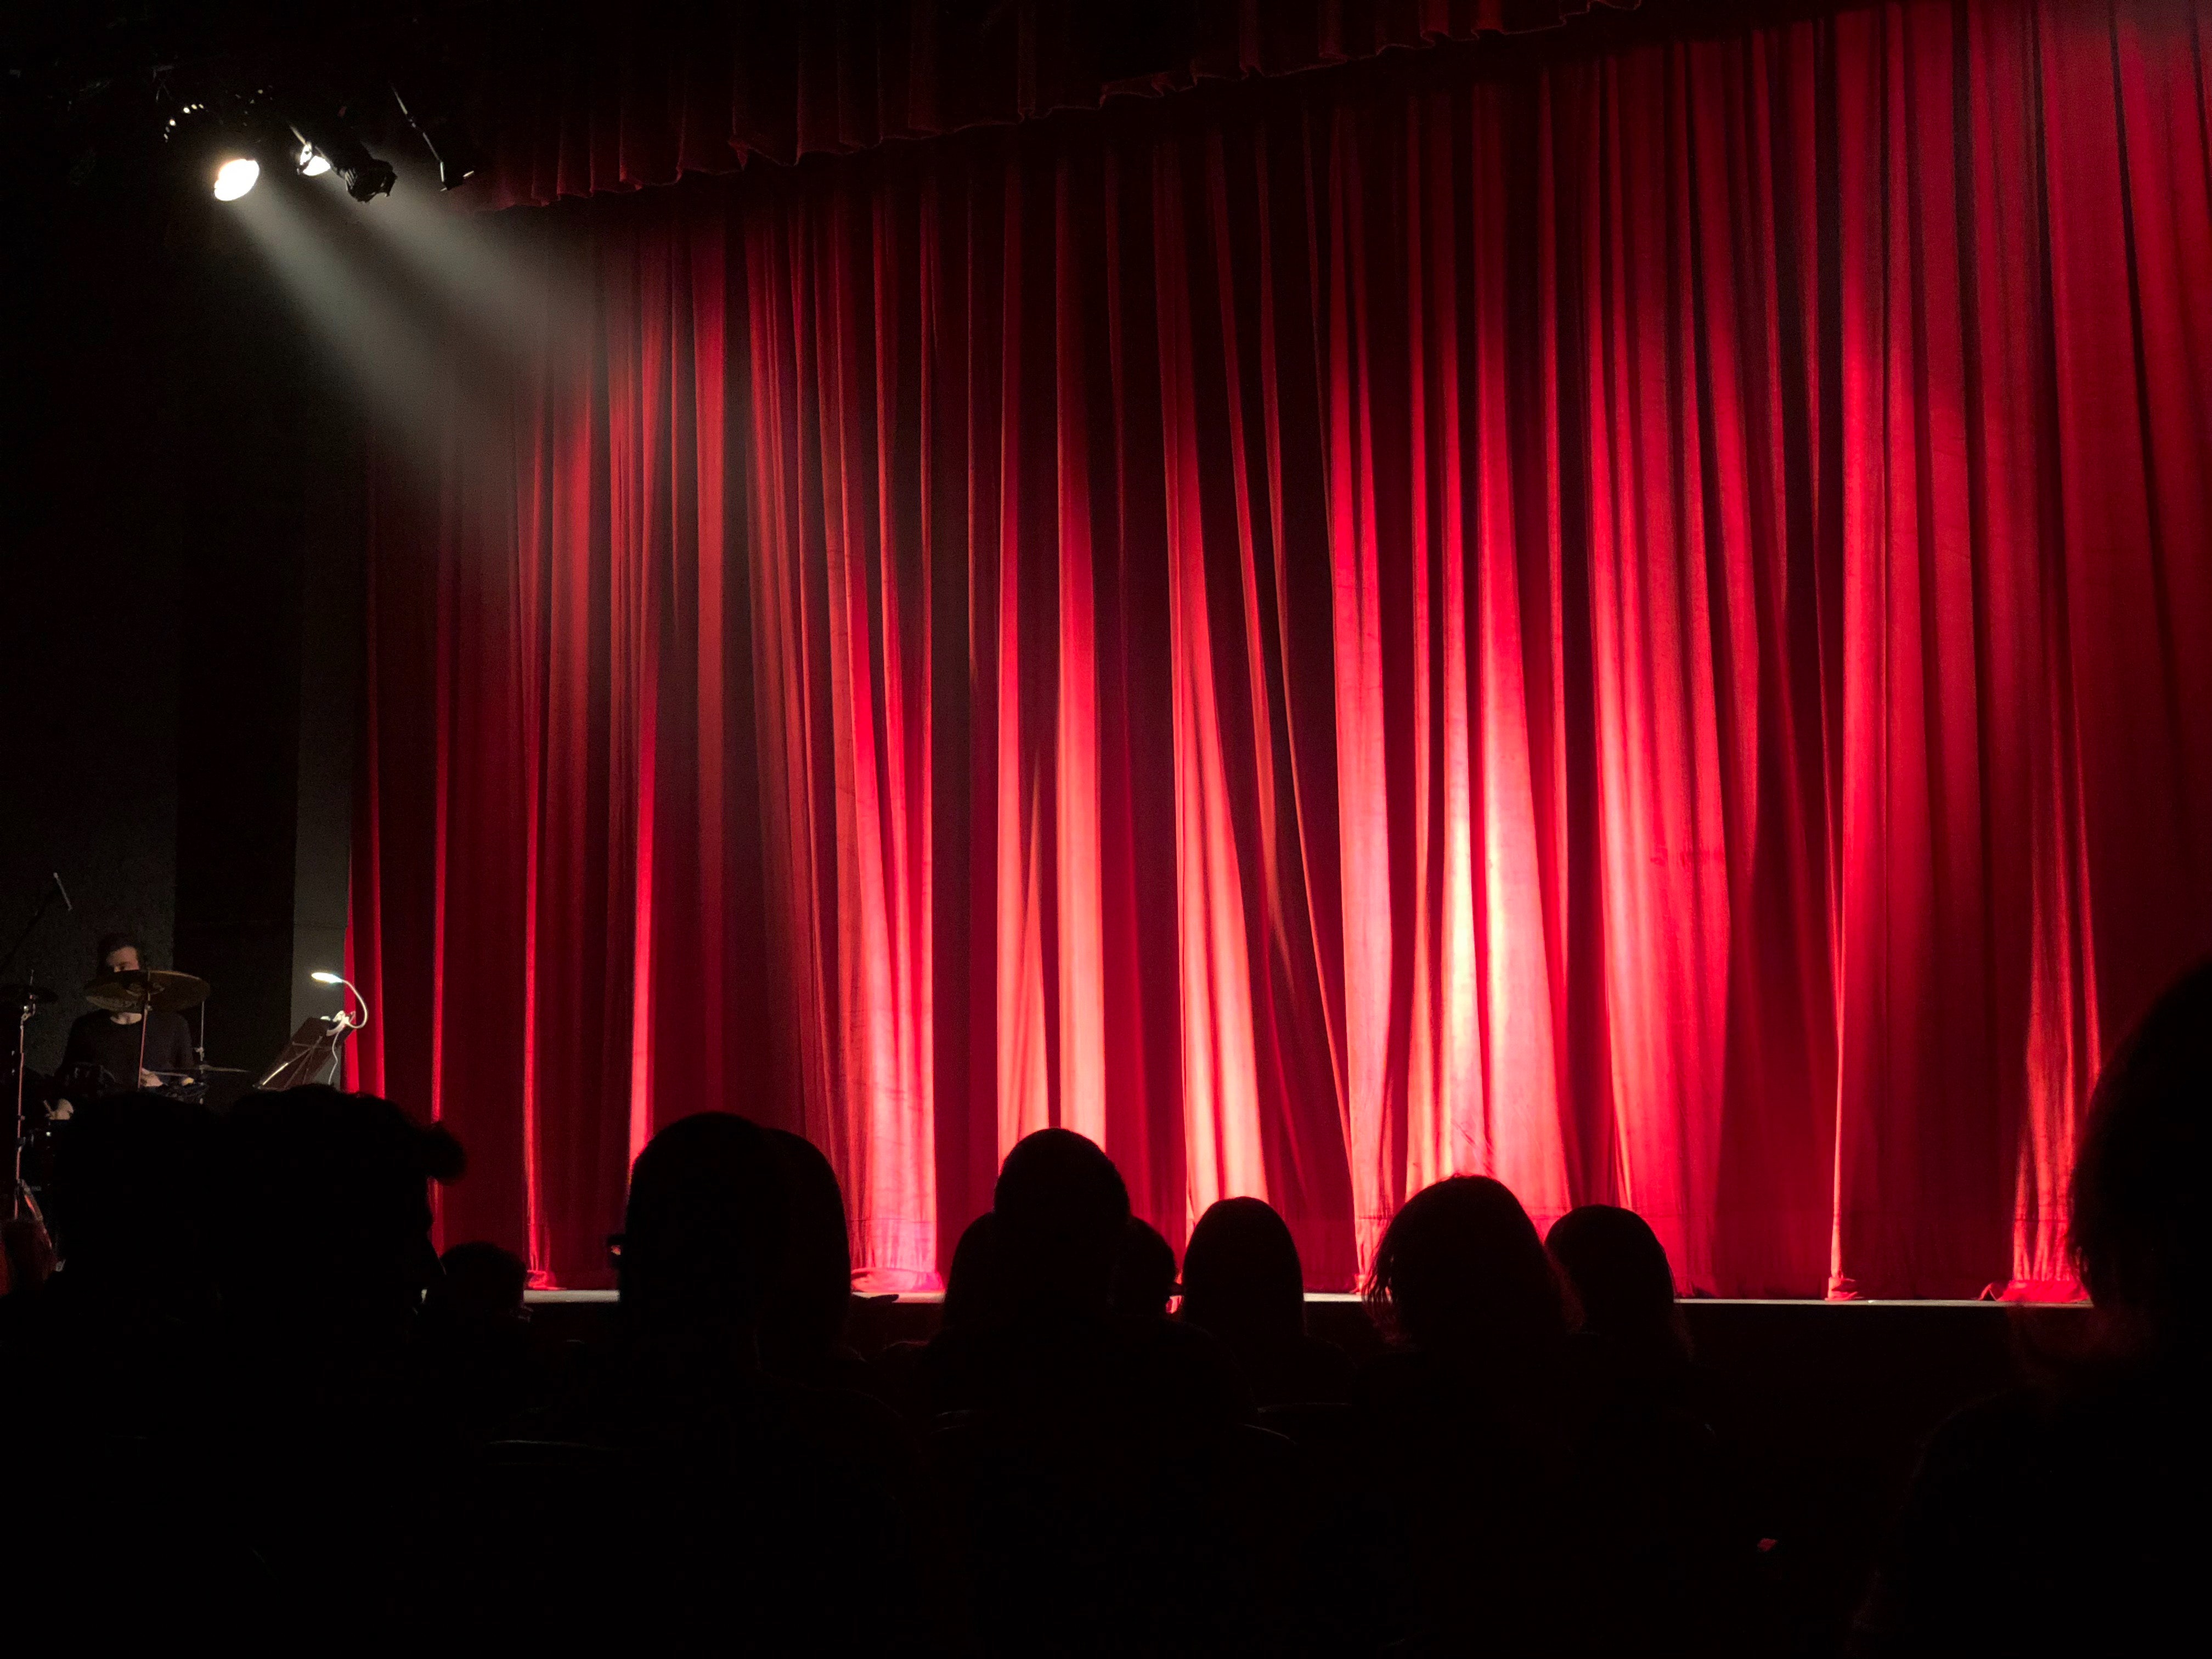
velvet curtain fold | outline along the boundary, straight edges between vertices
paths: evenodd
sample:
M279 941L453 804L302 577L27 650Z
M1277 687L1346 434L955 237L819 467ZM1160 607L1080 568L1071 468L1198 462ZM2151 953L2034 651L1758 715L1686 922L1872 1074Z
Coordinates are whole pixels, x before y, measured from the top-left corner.
M358 1051L360 1081L440 1111L472 1152L444 1230L525 1246L542 1280L601 1284L629 1158L659 1122L723 1105L805 1131L843 1179L866 1283L928 1285L1019 1134L1060 1122L1100 1139L1172 1242L1215 1197L1257 1193L1286 1213L1317 1287L1349 1285L1395 1206L1448 1172L1498 1174L1543 1224L1578 1201L1628 1203L1654 1223L1686 1287L1721 1294L1935 1296L2063 1289L2063 1207L2072 1139L2100 1055L2160 984L2212 943L2212 149L2205 5L1917 1L1482 81L1385 61L546 212L521 234L589 273L582 323L546 313L511 374L477 380L427 469L392 462L377 483L369 602L371 690L351 956L382 1013Z

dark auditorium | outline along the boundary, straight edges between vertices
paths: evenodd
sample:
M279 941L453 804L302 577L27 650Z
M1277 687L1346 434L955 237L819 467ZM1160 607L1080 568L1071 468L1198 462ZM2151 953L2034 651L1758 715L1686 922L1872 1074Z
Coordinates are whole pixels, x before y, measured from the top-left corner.
M2212 0L411 0L354 11L256 0L21 0L0 15L0 1064L10 1166L0 1241L0 1653L514 1659L2125 1659L2205 1644L2212 1589Z

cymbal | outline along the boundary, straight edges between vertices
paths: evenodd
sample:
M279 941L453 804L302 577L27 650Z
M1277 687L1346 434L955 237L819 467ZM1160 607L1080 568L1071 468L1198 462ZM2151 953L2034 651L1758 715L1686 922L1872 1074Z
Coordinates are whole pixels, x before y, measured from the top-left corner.
M206 998L211 989L205 981L176 971L137 969L103 974L85 986L84 996L95 1006L114 1012L136 1012L149 1007L155 1012L178 1012L195 1006Z
M58 994L51 988L41 985L23 983L0 984L0 1006L42 1006L56 1001Z

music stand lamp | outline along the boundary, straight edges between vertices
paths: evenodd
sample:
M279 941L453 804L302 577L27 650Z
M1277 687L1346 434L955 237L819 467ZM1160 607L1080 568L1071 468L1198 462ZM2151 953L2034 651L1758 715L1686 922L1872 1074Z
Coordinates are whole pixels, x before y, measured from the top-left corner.
M367 1026L369 1018L368 1000L352 982L336 974L319 969L309 976L318 983L341 986L359 1006L349 1009L343 997L337 1014L307 1020L256 1083L257 1089L283 1091L312 1085L340 1062L345 1038ZM333 1074L342 1078L342 1070Z

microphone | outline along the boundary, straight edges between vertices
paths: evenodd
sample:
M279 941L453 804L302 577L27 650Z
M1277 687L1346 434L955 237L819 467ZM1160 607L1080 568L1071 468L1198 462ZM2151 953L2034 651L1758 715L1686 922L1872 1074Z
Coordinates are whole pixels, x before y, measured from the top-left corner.
M52 878L55 889L63 900L66 909L73 912L74 906L58 872L52 873Z

